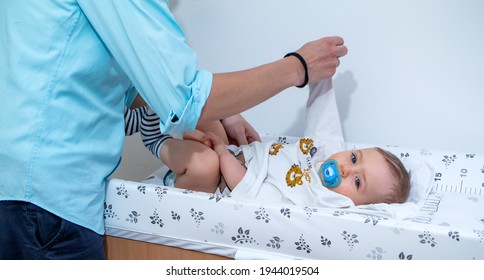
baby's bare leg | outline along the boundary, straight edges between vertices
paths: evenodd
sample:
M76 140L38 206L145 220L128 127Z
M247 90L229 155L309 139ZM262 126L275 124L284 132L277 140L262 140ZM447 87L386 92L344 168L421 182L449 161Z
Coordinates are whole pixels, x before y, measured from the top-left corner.
M207 133L207 136L211 139L213 146L214 151L216 152L219 158L220 164L220 170L227 185L232 191L235 187L242 179L245 175L247 171L245 167L240 163L238 159L231 154L223 142L220 138L211 133Z
M176 174L175 187L213 193L216 189L220 180L220 176L219 159L215 151L199 142L190 140L168 139L161 148L160 153L160 157L165 164Z

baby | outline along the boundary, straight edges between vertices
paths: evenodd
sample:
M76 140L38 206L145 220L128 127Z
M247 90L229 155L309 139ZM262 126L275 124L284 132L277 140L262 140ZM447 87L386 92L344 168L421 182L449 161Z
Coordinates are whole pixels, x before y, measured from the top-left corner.
M231 191L231 197L253 199L266 202L283 202L297 205L314 206L333 206L340 207L379 203L404 203L408 197L410 189L410 176L400 160L392 154L380 148L371 148L359 150L346 150L331 79L320 82L312 87L308 98L305 136L294 143L287 143L284 139L274 142L254 142L248 145L243 145L234 156L214 133L208 133L198 140L212 147L218 157L220 170L226 184Z
M230 189L232 197L278 203L282 202L298 205L327 207L332 206L340 207L378 203L402 203L406 201L410 188L410 176L400 160L392 154L380 148L372 148L357 150L344 150L344 143L331 80L325 80L312 87L307 103L306 136L293 143L287 143L284 139L274 142L254 142L236 149L229 150L224 139L211 132L204 133L199 131L185 135L189 140L167 139L155 154L176 174L175 187L208 192L214 192L219 184L222 189L225 185Z
M314 144L314 140L310 138L303 138L292 144L271 143L269 149L264 149L261 143L251 145L253 150L258 149L267 151L266 164L250 162L262 158L258 155L254 156L251 147L244 147L244 153L236 157L231 154L221 140L214 134L208 133L204 140L209 138L219 158L221 172L224 179L231 192L231 196L258 199L268 202L283 201L298 205L312 205L327 206L328 202L323 199L326 195L323 188L333 191L350 199L356 205L379 203L404 203L409 195L410 181L409 175L400 160L392 154L380 148L371 148L359 150L349 150L333 154L326 161L316 162L311 161L311 155L317 152ZM250 161L245 163L240 157L248 153L252 155Z

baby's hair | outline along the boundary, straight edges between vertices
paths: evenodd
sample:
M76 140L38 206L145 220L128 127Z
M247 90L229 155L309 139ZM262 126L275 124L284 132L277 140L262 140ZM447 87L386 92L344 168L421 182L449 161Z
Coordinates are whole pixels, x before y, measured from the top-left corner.
M392 153L378 147L374 149L381 154L385 159L395 180L392 192L386 203L402 203L406 202L410 192L410 173L406 169L401 160Z

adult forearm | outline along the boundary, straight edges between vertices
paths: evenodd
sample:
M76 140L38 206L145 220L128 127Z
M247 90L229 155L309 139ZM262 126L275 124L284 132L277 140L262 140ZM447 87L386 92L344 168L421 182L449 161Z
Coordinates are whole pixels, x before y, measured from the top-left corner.
M211 92L203 111L200 120L209 120L225 118L244 111L272 97L286 88L300 84L304 78L304 70L300 62L295 57L289 57L275 62L247 70L237 72L218 74L214 74Z
M238 72L219 74L214 74L211 91L201 115L200 120L212 120L221 119L244 111L272 97L288 87L302 85L305 81L305 71L303 65L299 59L293 56L290 56L271 63L247 70ZM326 37L307 43L296 51L304 60L307 66L308 72L309 83L314 83L329 78L334 75L339 64L339 58L347 54L347 49L344 45L343 39L339 37Z

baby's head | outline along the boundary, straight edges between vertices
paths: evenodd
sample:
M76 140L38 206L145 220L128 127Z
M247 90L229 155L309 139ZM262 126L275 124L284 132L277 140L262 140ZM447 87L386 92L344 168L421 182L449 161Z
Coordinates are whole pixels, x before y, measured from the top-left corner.
M336 174L336 180L331 184L327 176L324 183L328 188L351 199L355 205L371 204L376 203L404 203L408 197L410 189L410 175L406 170L401 161L394 155L380 148L376 147L359 150L350 150L334 154L328 159L327 164L330 160L335 169L328 167L325 173L338 173L340 178ZM325 164L321 167L324 175Z

